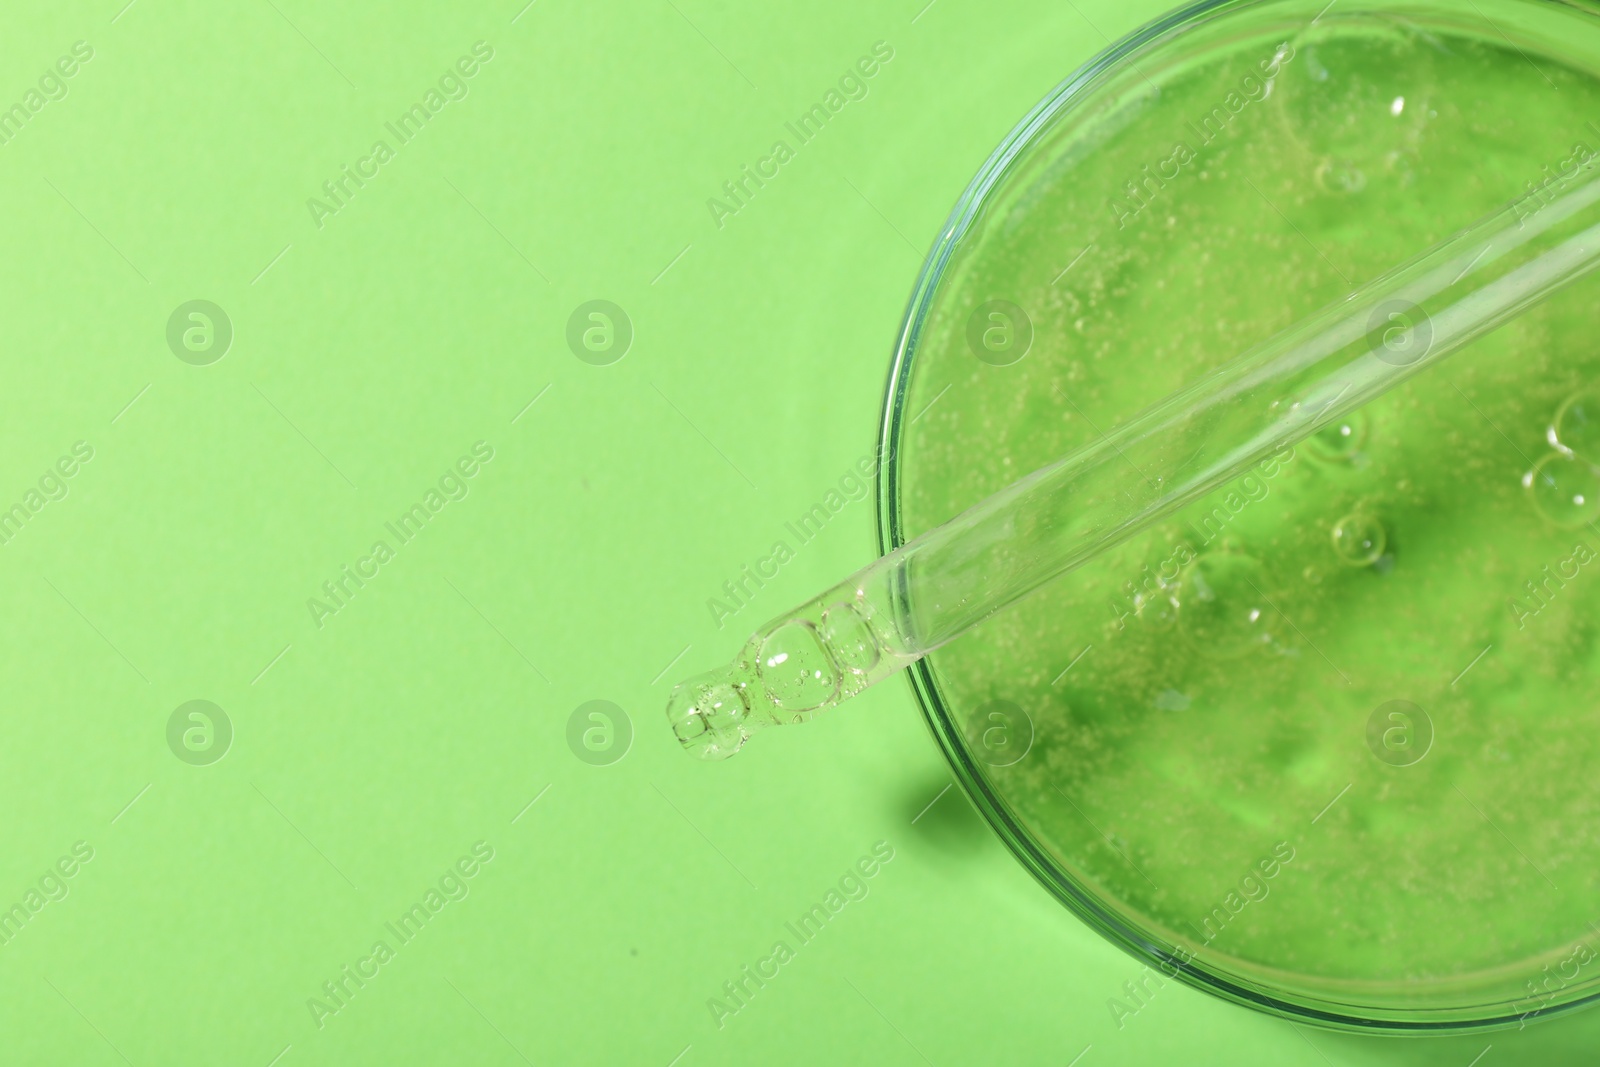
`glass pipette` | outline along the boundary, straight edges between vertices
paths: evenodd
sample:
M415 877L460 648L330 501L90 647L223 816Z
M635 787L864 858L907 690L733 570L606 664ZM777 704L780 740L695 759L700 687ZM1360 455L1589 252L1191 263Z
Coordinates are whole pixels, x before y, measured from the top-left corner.
M1452 354L1600 264L1600 160L1593 158L1158 402L1116 429L1054 461L893 551L757 631L728 666L687 680L673 689L666 711L684 749L703 759L726 759L763 726L802 722L908 666L1041 586L1180 509Z

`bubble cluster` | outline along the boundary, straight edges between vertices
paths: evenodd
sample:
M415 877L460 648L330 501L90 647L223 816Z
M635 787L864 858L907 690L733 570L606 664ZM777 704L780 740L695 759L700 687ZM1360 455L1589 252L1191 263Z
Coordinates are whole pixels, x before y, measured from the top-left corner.
M1585 388L1571 395L1559 405L1547 429L1547 440L1555 450L1540 458L1523 477L1523 484L1532 507L1543 519L1560 528L1577 528L1600 518L1600 390Z

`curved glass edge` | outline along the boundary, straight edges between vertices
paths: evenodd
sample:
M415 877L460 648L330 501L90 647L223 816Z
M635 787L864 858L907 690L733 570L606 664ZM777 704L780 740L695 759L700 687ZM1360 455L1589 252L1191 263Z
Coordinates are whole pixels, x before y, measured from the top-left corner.
M1377 1018L1372 1010L1309 998L1293 998L1212 972L1130 928L1086 890L1056 873L1056 865L1033 841L972 761L959 728L951 719L930 662L925 657L908 670L909 683L934 740L969 800L1027 871L1066 908L1112 944L1170 977L1227 1001L1282 1018L1345 1032L1434 1035L1500 1030L1527 1025L1527 1014L1490 1014L1468 1018L1436 1018L1444 1009L1419 1009L1414 1017L1398 1014ZM879 461L876 479L876 527L879 555L889 553L907 541L900 511L898 448L904 430L911 368L926 315L950 259L988 197L1032 139L1131 54L1204 17L1258 5L1265 0L1198 0L1147 24L1106 47L1061 82L1018 122L983 164L956 203L924 261L910 295L887 378L878 444ZM1538 1012L1534 1020L1541 1023L1600 1002L1600 991ZM1554 0L1553 4L1595 12L1594 3Z

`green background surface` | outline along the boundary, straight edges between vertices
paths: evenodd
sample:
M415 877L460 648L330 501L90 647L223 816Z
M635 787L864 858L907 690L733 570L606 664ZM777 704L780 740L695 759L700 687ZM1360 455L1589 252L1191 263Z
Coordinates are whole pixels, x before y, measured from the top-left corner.
M748 630L864 562L873 551L871 502L854 501L720 629L706 603L872 449L891 343L922 255L966 181L1025 109L1104 44L1164 10L1156 3L837 3L772 8L693 2L318 5L299 0L110 0L0 15L0 109L84 40L94 54L0 149L8 385L0 398L0 509L20 502L79 440L94 453L0 549L0 587L8 607L0 910L20 903L28 919L0 948L0 1020L5 1062L90 1064L631 1063L1433 1064L1579 1062L1600 1042L1600 1016L1578 1016L1511 1033L1422 1041L1354 1037L1295 1027L1169 984L1120 1028L1106 1005L1141 968L1058 908L997 843L956 790L903 684L884 685L810 727L764 734L735 762L701 766L678 752L660 712L673 681L727 660ZM881 40L894 59L736 215L718 224L705 204ZM568 350L567 318L592 298L625 308L636 336L620 362L594 367ZM198 298L219 304L234 329L226 356L203 367L176 358L165 336L173 309ZM197 767L168 746L173 710L196 698L222 707L234 733L223 759ZM568 719L595 698L624 708L633 740L595 766L568 745ZM494 53L408 144L385 130L480 40ZM409 544L386 530L481 440L494 454ZM809 944L786 930L881 841L894 855ZM395 555L320 626L306 602L381 539ZM721 1027L706 1004L782 939L795 955ZM320 226L306 202L382 139L395 155ZM482 861L408 942L388 930L476 845ZM393 955L339 1004L322 991L383 940ZM58 881L48 874L81 841L94 857ZM40 883L64 897L27 910Z

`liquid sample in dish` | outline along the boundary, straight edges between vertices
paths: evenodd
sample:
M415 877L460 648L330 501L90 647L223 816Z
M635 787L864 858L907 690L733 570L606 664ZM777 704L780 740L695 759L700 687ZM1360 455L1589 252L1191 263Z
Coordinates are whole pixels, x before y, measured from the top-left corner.
M1052 584L931 657L940 698L960 723L992 789L1067 877L1116 915L1227 975L1394 1011L1494 1001L1512 1016L1600 978L1600 883L1596 599L1600 587L1600 361L1593 323L1600 282L1591 277L1187 509ZM1115 104L1127 121L1103 121L1093 150L1041 154L959 256L920 341L907 409L925 412L906 428L898 461L905 532L915 537L1511 199L1527 212L1600 147L1600 85L1588 74L1489 41L1368 17L1326 23L1160 77L1161 91Z

